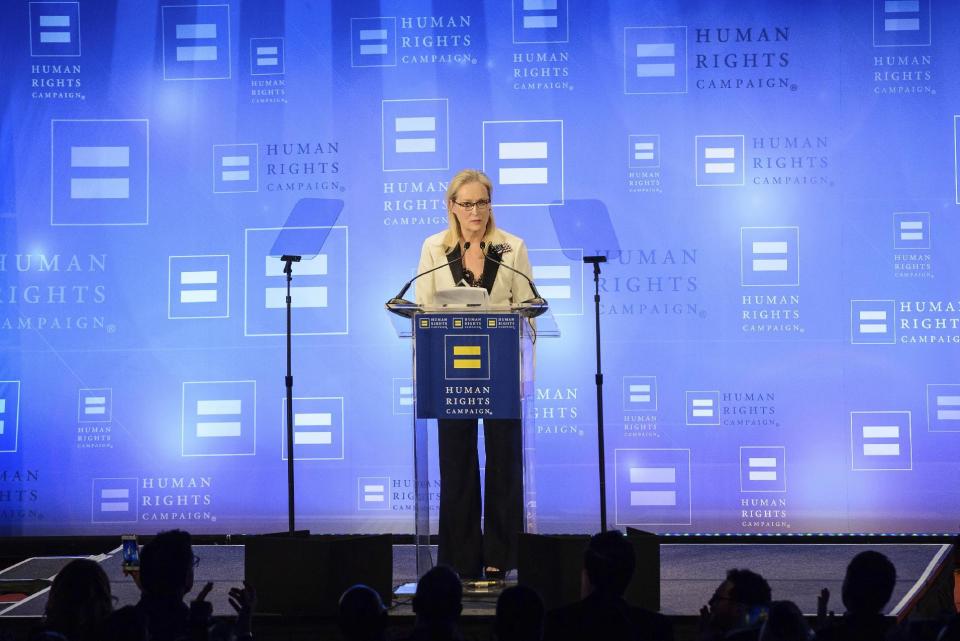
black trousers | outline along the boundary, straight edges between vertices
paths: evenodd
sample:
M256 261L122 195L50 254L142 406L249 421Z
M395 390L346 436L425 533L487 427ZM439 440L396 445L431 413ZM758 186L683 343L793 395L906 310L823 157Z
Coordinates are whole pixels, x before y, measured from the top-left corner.
M516 568L519 535L523 530L522 421L513 419L484 419L485 467L485 510L481 508L480 476L477 445L478 421L472 420L438 420L438 432L441 482L438 562L450 566L464 578L479 577L486 565L504 570ZM483 514L483 529L481 533L481 510Z

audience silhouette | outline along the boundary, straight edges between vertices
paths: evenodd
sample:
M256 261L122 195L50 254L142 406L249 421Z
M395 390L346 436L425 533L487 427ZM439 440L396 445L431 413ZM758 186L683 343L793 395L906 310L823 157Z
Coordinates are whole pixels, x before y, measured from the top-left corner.
M539 594L531 588L523 585L515 585L502 591L498 598L496 608L495 633L498 641L541 641L543 634L544 616L545 612L543 602Z
M76 558L61 569L50 588L42 624L30 634L31 641L250 641L256 593L248 584L230 589L227 599L238 615L236 622L212 624L212 606L206 599L214 584L208 582L189 605L184 601L193 589L196 559L190 534L179 529L159 533L142 549L139 573L134 575L142 594L138 604L114 610L109 579L98 561ZM938 617L900 627L883 614L897 584L895 565L881 552L871 550L855 555L846 568L841 597L846 610L841 618L826 617L830 594L825 588L818 601L818 631L814 633L798 606L790 601L771 601L771 587L761 575L746 569L730 569L701 613L700 641L960 641L960 614L952 613L947 621ZM492 634L495 641L673 641L673 629L665 616L629 605L623 597L636 568L632 543L617 530L593 535L584 554L581 575L581 600L545 614L543 601L535 589L517 584L500 592ZM457 574L447 566L436 566L421 577L413 601L416 623L405 641L462 641L459 622L463 609L463 586ZM355 585L341 594L337 622L344 641L388 641L387 610L378 592L365 585Z
M438 565L424 574L418 582L413 602L413 610L416 616L415 628L412 635L408 637L409 641L458 641L461 637L458 627L458 623L462 610L462 602L463 590L461 580L454 570L444 565Z
M869 550L857 554L848 565L842 587L842 600L847 612L838 620L832 622L818 632L817 639L821 641L867 641L884 638L892 632L890 620L884 617L883 611L893 592L896 582L896 570L891 561L880 552ZM829 592L824 590L818 607L821 614L826 609L829 598Z
M46 605L43 625L33 636L37 639L67 641L99 641L103 625L112 610L113 602L109 579L99 563L88 559L75 559L67 564L56 576L52 584Z
M382 641L386 638L385 633L387 620L387 611L379 594L374 590L366 585L358 584L347 589L340 598L338 608L338 626L343 636L346 641Z
M771 598L771 589L766 580L759 574L746 569L730 569L725 579L717 588L706 606L701 609L701 618L702 624L701 639L710 641L724 639L740 641L747 641L758 639L760 630L766 618Z
M544 637L545 641L566 641L603 639L612 640L635 640L668 641L673 638L672 629L666 617L641 608L628 605L623 596L634 572L636 563L632 544L616 529L593 535L585 552L581 574L581 601L549 612L546 617Z

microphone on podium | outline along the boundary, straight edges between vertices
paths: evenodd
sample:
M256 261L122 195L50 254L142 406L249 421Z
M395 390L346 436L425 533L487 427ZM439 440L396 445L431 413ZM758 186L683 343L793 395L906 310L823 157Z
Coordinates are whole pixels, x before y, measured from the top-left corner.
M532 279L522 272L508 265L484 252L484 256L485 260L489 260L522 276L529 284L535 297L523 302L523 304L540 305L546 305L547 301L541 297ZM481 251L485 250L486 246L485 242L481 241Z
M408 305L413 304L402 297L408 290L412 283L421 277L442 268L463 260L467 250L470 248L471 244L469 241L464 243L464 250L459 257L453 260L434 267L415 276L404 284L404 285L397 295L388 301L386 305ZM480 246L483 247L483 242Z

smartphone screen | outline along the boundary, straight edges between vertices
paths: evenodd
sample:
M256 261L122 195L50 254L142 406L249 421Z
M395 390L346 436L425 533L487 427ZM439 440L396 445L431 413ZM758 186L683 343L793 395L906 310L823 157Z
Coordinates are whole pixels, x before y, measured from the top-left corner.
M122 562L124 569L139 569L140 564L139 553L139 548L136 535L124 535L122 538Z

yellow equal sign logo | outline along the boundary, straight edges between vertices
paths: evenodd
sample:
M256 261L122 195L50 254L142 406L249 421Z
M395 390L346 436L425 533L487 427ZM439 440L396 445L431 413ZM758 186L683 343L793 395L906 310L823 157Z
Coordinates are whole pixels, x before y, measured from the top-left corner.
M487 320L487 324L488 328L496 328L497 326L497 319L495 318L490 318Z
M463 320L461 319L454 319L453 322L453 326L456 328L461 328L463 325Z
M419 322L421 328L427 328L429 327L429 323L428 319L424 318L421 318Z
M481 369L481 347L478 345L474 346L466 345L455 345L453 348L453 365L454 369Z

